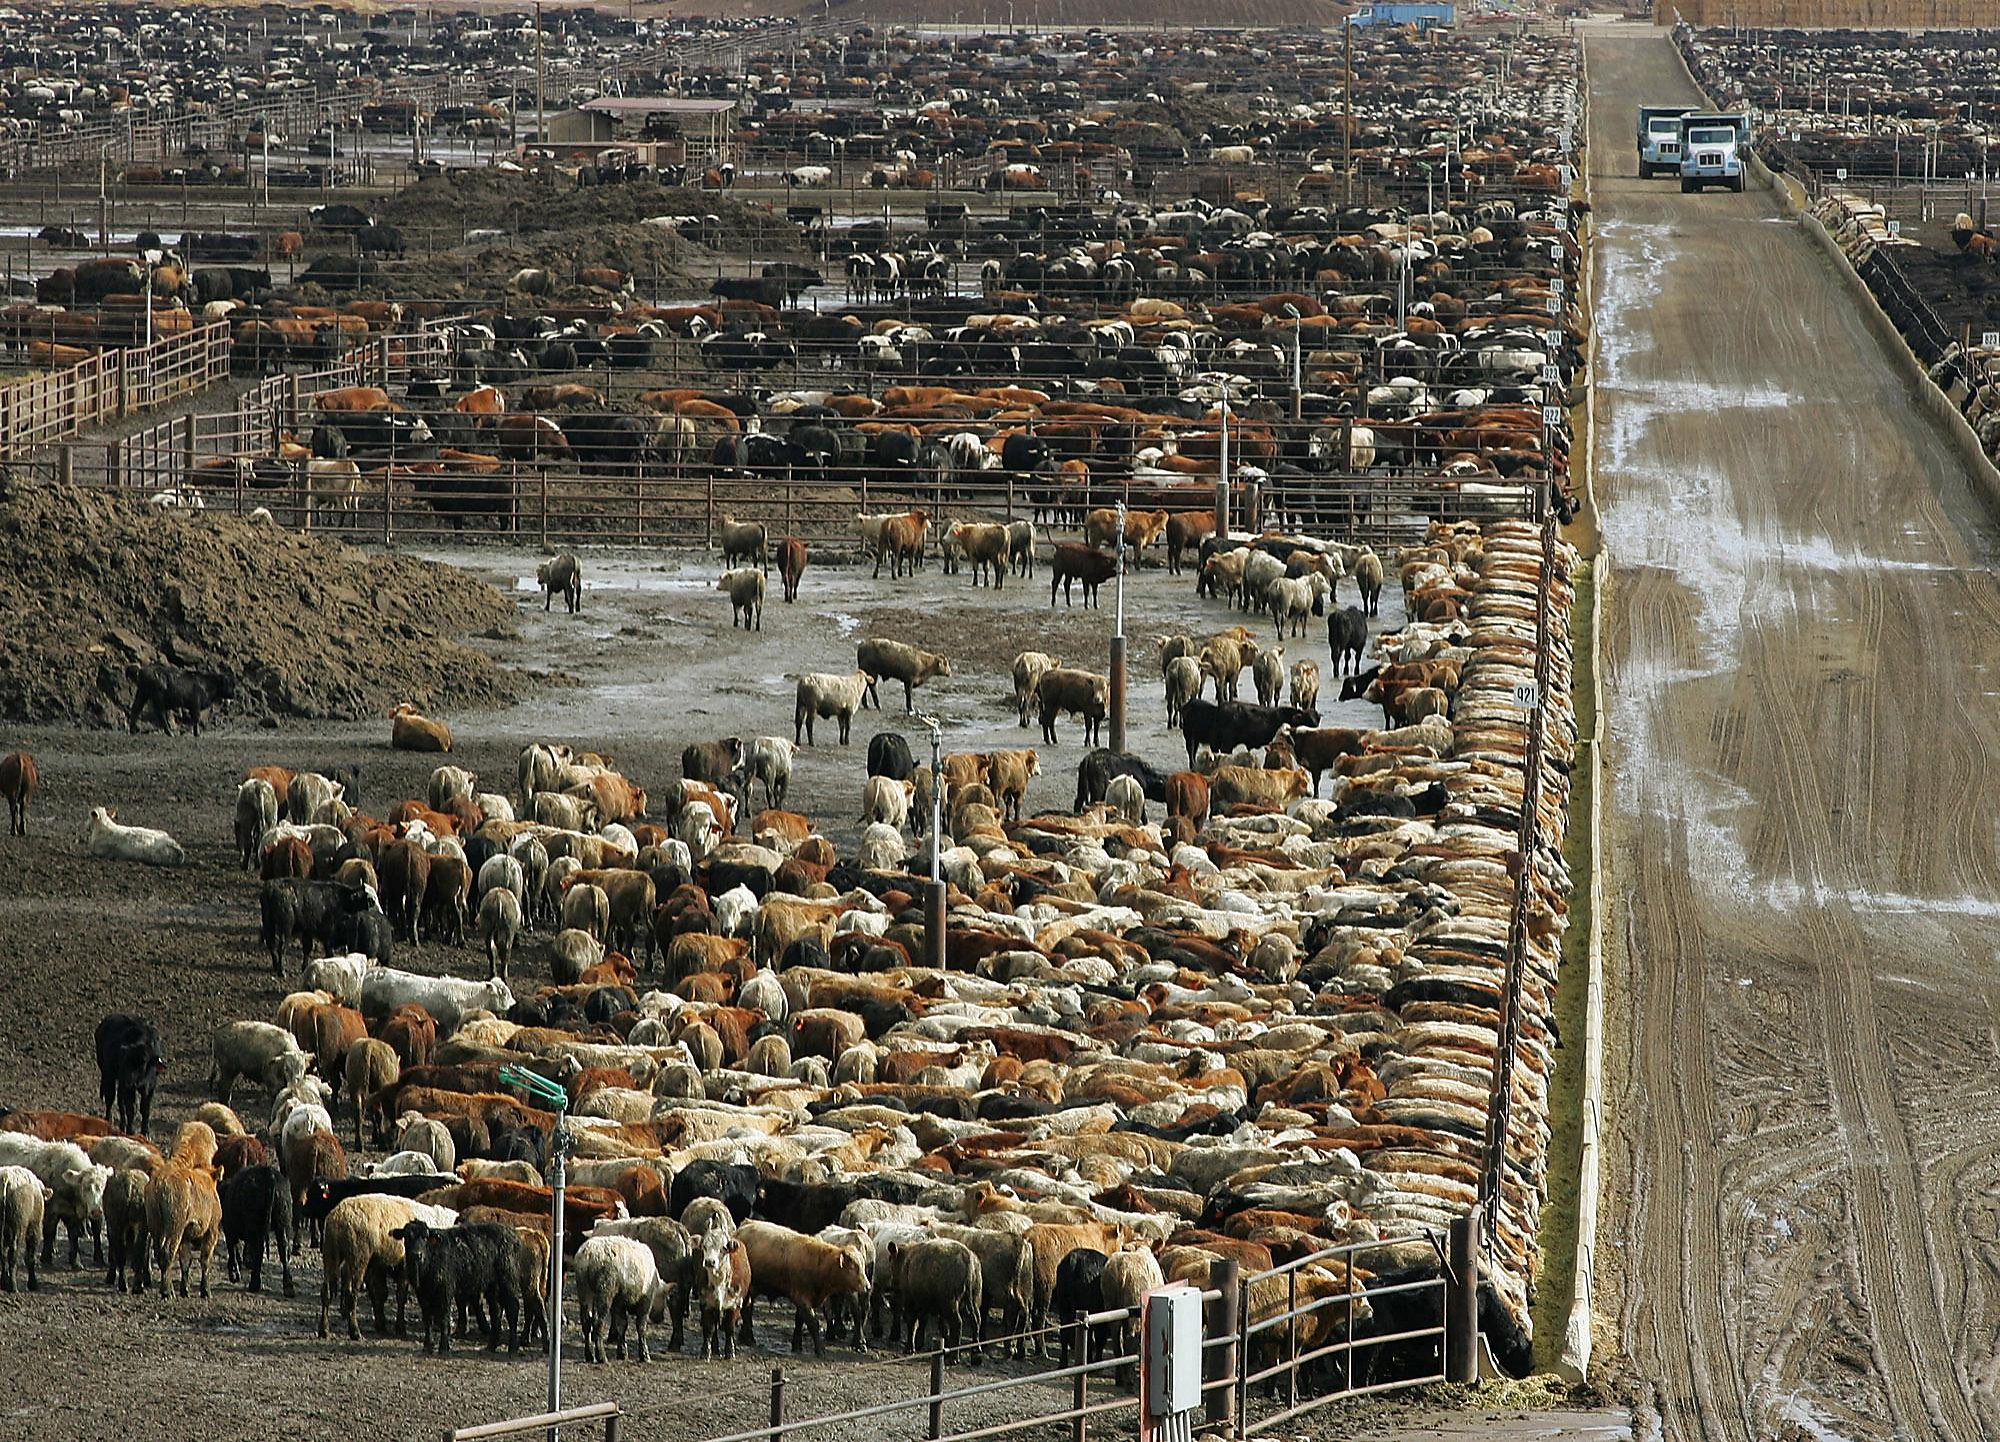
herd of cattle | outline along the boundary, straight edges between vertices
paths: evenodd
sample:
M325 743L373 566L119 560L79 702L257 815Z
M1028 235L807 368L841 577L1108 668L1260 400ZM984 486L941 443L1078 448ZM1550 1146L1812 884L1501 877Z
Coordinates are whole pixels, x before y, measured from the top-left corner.
M647 1322L672 1320L667 1347L727 1356L752 1333L756 1298L789 1304L793 1343L920 1344L1041 1352L1057 1324L1231 1258L1253 1275L1344 1241L1365 1249L1297 1274L1298 1306L1368 1279L1436 1275L1432 1233L1479 1198L1495 1078L1510 1088L1487 1324L1508 1357L1524 1357L1547 1138L1554 970L1569 890L1560 853L1575 724L1569 709L1568 548L1528 523L1435 527L1422 548L1394 557L1413 620L1375 639L1375 665L1350 681L1404 725L1343 731L1313 726L1314 684L1295 671L1291 707L1225 700L1256 650L1244 629L1161 640L1163 673L1190 661L1216 683L1218 701L1182 700L1191 768L1167 774L1112 750L1085 757L1073 810L1023 814L1034 750L947 755L935 776L889 731L869 744L862 841L849 856L788 801L793 746L778 736L689 743L679 780L642 786L602 756L538 741L505 779L439 765L416 797L375 796L360 770L251 769L229 816L270 966L300 980L270 1018L232 1021L173 1050L212 1050L211 1095L158 1149L147 1135L172 1021L113 1014L98 1027L103 1116L19 1109L0 1117L0 1210L7 1257L34 1287L66 1226L72 1268L86 1236L110 1286L207 1291L212 1263L257 1288L271 1246L288 1296L301 1246L320 1248L319 1328L354 1336L363 1292L385 1333L387 1290L415 1295L424 1348L448 1350L472 1309L488 1344L532 1342L545 1325L553 1115L501 1075L516 1066L565 1087L573 1116L566 1227L586 1357L648 1353ZM943 969L928 967L915 856L934 793L949 906ZM85 847L108 861L179 864L176 841L97 809ZM941 658L873 641L858 677L920 684ZM1539 791L1526 794L1528 725L1512 692L1536 675L1546 681ZM449 753L449 729L404 708L393 730L397 749ZM1346 1311L1321 1307L1302 1320L1305 1347L1340 1336ZM1404 1330L1395 1300L1351 1314L1363 1335ZM0 762L0 790L27 801L35 767L18 755ZM1255 1281L1253 1315L1283 1311L1289 1283ZM1413 1359L1387 1347L1362 1355L1385 1375ZM1533 850L1519 854L1523 807L1541 821ZM197 714L213 697L172 693L163 704ZM1509 1002L1509 946L1519 943L1519 998Z
M41 303L0 314L0 333L52 360L136 334L152 294L155 332L224 319L242 364L321 362L384 331L422 325L445 349L426 374L374 407L391 419L301 417L288 445L218 458L193 483L295 485L300 461L356 461L366 485L391 484L387 450L455 520L515 515L514 462L616 474L660 467L884 488L884 502L937 506L954 486L980 520L1009 476L1036 487L1035 510L1076 516L1111 499L1178 510L1219 471L1223 450L1281 524L1351 530L1370 520L1356 475L1420 476L1419 515L1525 514L1535 487L1566 484L1566 402L1583 348L1577 217L1564 192L1575 49L1552 37L1518 40L1505 86L1495 83L1493 48L1474 38L1371 34L1358 42L1353 117L1325 98L1339 59L1305 38L1159 40L1099 34L1038 43L972 36L940 45L867 32L748 57L743 167L818 172L830 156L933 168L945 156L1031 167L1120 155L1182 164L1180 200L1127 201L1110 188L993 215L938 201L917 230L873 220L797 235L795 255L715 280L710 297L647 295L629 270L588 268L558 300L543 269L513 274L503 302L459 312L399 285L401 235L350 204L329 207L245 257L223 236L184 236L154 258L97 257L42 279ZM298 286L275 283L271 260L327 246ZM1191 96L1233 102L1192 111Z

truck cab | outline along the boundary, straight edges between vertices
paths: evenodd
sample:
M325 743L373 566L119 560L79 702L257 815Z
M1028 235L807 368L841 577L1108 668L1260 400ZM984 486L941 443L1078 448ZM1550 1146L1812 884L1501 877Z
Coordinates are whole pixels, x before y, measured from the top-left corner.
M1681 118L1693 108L1688 106L1641 106L1638 113L1636 142L1639 156L1638 173L1641 179L1649 178L1659 172L1678 173L1681 154Z
M1721 184L1740 193L1744 187L1743 165L1750 147L1750 116L1746 113L1723 114L1690 112L1681 117L1680 172L1682 192L1697 192L1711 184Z

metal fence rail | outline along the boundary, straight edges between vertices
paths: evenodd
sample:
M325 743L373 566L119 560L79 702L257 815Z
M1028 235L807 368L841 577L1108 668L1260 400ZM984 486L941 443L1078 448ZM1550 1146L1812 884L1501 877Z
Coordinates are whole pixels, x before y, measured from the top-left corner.
M141 345L103 351L64 368L0 387L0 459L15 460L68 440L106 422L157 407L173 399L203 389L228 377L231 351L230 331L226 323L215 323Z
M1203 1395L1207 1426L1246 1433L1278 1426L1339 1399L1432 1384L1446 1379L1448 1294L1453 1287L1477 1288L1472 1270L1455 1276L1445 1264L1440 1235L1420 1233L1436 1251L1440 1266L1434 1275L1376 1284L1359 1260L1381 1249L1375 1242L1336 1245L1263 1273L1240 1277L1235 1263L1217 1262L1201 1296L1204 1304ZM1064 1338L1062 1363L1019 1376L946 1387L947 1348L928 1353L929 1383L922 1393L851 1409L802 1417L791 1415L789 1385L781 1368L772 1372L768 1423L710 1438L707 1442L776 1442L806 1432L818 1439L852 1433L853 1423L867 1423L871 1436L963 1442L1022 1433L1065 1435L1073 1442L1087 1442L1092 1420L1138 1413L1138 1308L1099 1312L1018 1335L1023 1339ZM1395 1299L1411 1323L1371 1334L1360 1325L1377 1304ZM1346 1277L1344 1289L1300 1301L1300 1279L1309 1273ZM1253 1321L1252 1293L1282 1285L1286 1305ZM1329 1340L1306 1346L1315 1324L1332 1334ZM1341 1320L1328 1326L1313 1319L1337 1309ZM987 1348L1014 1342L1012 1337L985 1340ZM962 1404L975 1401L980 1408L968 1418ZM1106 1345L1092 1355L1093 1337ZM1394 1375L1376 1376L1376 1364ZM956 1408L962 1425L950 1426Z
M331 369L269 383L236 412L175 417L117 441L67 444L14 464L16 469L85 486L138 492L192 491L210 508L237 515L262 506L285 525L337 532L359 541L630 544L679 547L711 544L724 519L763 522L773 533L843 550L857 547L856 514L917 509L928 515L935 543L951 521L1032 521L1049 531L1079 530L1088 511L1116 506L1213 516L1219 487L1212 473L1167 487L1126 475L1057 493L1040 479L997 471L917 479L902 468L860 465L831 480L795 474L749 474L649 460L633 466L579 467L524 460L437 461L431 453L345 466L272 456L274 438L310 434L310 395L335 386L376 384L376 366L351 360ZM1228 507L1239 529L1303 530L1326 539L1390 545L1419 541L1432 520L1536 519L1548 510L1547 482L1471 481L1418 473L1322 472L1279 489L1234 475Z

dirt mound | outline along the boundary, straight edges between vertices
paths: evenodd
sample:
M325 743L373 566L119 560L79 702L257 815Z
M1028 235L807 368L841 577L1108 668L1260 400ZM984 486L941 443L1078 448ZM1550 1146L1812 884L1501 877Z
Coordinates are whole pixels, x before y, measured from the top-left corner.
M507 297L510 277L523 268L549 271L551 287L542 300L581 304L604 304L610 294L579 283L579 271L602 266L630 275L642 300L689 290L704 292L718 272L715 254L666 230L634 224L610 224L529 234L517 239L463 247L403 263L385 272L386 284L375 288L385 295L416 295L439 300L497 300Z
M380 284L369 287L391 297L415 295L439 301L505 299L508 279L520 269L548 270L553 283L543 302L601 304L608 296L578 283L578 271L603 266L630 274L641 299L705 291L724 266L723 257L787 258L803 255L799 230L767 207L743 204L717 192L667 187L648 181L571 188L568 182L488 171L457 171L421 180L384 203L379 217L384 223L420 227L447 213L467 229L503 229L506 238L474 243L384 266ZM665 215L696 217L684 231L640 224L645 218Z
M514 608L498 591L452 568L406 557L367 555L342 543L216 515L159 512L141 499L0 478L0 540L9 562L0 572L0 606L10 621L0 632L0 717L17 722L119 723L132 690L127 667L161 661L226 671L238 678L238 695L224 710L234 715L361 719L384 714L400 701L447 709L496 704L514 697L518 679L456 638L505 623Z
M571 229L600 225L634 224L654 215L714 216L717 222L707 232L735 247L798 250L801 241L797 228L766 206L739 202L723 192L664 186L651 180L575 187L566 179L548 180L539 176L477 169L452 171L420 180L382 203L376 218L387 225L433 226L442 213L466 228L496 228L529 234L539 229Z

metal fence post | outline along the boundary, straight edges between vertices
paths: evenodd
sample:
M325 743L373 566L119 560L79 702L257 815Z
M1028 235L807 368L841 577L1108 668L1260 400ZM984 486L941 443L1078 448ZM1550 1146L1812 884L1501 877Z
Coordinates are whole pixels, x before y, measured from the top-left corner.
M1449 1257L1450 1267L1445 1298L1446 1350L1446 1381L1474 1384L1478 1379L1478 1285L1480 1210L1476 1207L1452 1221L1449 1233Z
M1208 1382L1228 1384L1213 1387L1206 1395L1206 1422L1212 1428L1231 1429L1234 1424L1234 1382L1240 1364L1236 1340L1238 1326L1239 1266L1235 1260L1219 1259L1210 1264L1209 1287L1220 1294L1211 1305L1205 1330L1208 1337L1226 1339L1222 1346L1209 1349L1204 1370Z
M769 1411L769 1426L771 1442L781 1442L785 1434L784 1422L785 1414L785 1378L781 1368L774 1368L772 1372Z
M945 1351L942 1345L932 1356L930 1366L930 1400L927 1438L934 1442L943 1437L943 1404Z
M1072 1330L1071 1355L1078 1359L1079 1367L1074 1376L1072 1404L1074 1413L1071 1432L1072 1442L1087 1442L1088 1422L1085 1412L1088 1399L1088 1382L1090 1359L1090 1334L1080 1315L1069 1324Z
M192 485L196 464L196 423L194 414L190 413L183 418L182 448L183 452L183 471L182 484Z
M1249 1281L1238 1279L1238 1327L1234 1384L1236 1420L1239 1431L1248 1432L1248 1377L1253 1367L1253 1356L1250 1334L1252 1315L1249 1297Z

